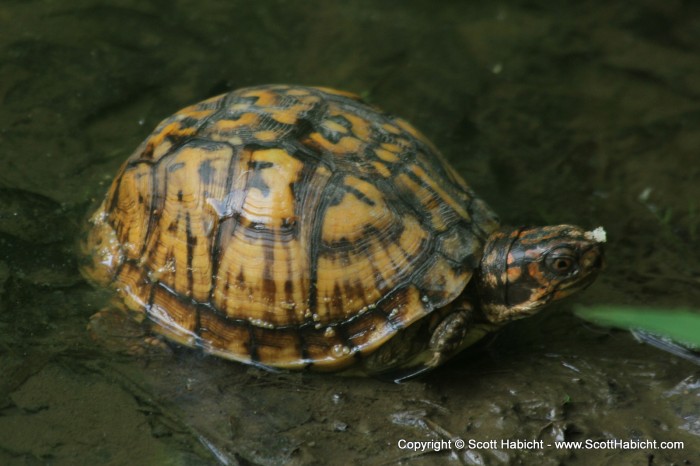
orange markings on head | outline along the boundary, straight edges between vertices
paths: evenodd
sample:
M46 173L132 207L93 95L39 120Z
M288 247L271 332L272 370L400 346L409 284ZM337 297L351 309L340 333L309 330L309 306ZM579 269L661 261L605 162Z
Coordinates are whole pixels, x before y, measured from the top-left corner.
M519 267L508 267L507 272L507 274L508 282L512 283L517 281L521 276L523 270Z
M547 279L544 275L539 262L533 262L529 263L527 267L529 276L538 283L542 284L543 286L547 283Z

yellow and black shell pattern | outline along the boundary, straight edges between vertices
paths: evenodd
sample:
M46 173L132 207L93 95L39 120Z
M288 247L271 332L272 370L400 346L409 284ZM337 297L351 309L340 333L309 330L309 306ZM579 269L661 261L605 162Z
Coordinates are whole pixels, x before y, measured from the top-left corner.
M245 363L291 369L341 370L374 351L400 330L455 300L464 290L480 260L486 238L497 226L496 216L472 191L425 137L410 124L365 103L356 95L326 88L272 85L240 89L188 107L162 122L122 166L102 204L92 216L82 249L89 258L83 272L96 283L112 287L129 310L148 315L156 331L179 343Z

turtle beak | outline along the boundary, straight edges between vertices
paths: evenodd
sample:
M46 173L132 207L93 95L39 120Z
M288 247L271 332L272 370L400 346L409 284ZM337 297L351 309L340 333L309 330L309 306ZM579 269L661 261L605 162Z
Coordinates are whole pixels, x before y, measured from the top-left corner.
M592 244L580 254L579 262L580 274L583 276L578 280L569 283L563 282L552 295L551 301L555 301L561 299L584 289L591 285L596 279L598 275L605 267L604 250L602 242L597 242Z

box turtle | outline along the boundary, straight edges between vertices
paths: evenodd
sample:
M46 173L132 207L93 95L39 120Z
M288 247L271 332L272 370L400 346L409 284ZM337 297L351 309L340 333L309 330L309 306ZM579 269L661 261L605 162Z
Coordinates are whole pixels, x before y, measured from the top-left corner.
M424 136L407 122L367 104L354 94L325 88L279 85L243 88L185 108L163 121L124 163L82 237L82 272L91 282L114 289L122 311L169 340L225 358L269 368L339 371L353 367L365 373L395 373L398 380L434 368L489 332L514 319L532 315L546 305L589 286L602 266L604 234L602 227L589 232L571 225L513 228L500 226L497 217Z

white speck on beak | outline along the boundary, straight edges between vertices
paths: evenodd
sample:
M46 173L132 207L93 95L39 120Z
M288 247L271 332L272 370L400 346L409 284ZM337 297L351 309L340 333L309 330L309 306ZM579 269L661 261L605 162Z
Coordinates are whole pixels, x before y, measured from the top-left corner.
M606 243L606 232L602 226L591 231L585 232L584 235L585 238L594 241L598 243Z

